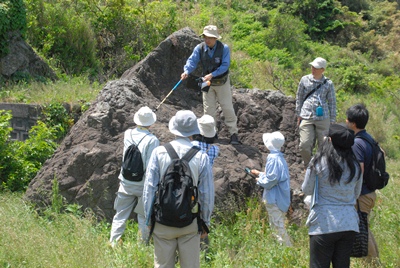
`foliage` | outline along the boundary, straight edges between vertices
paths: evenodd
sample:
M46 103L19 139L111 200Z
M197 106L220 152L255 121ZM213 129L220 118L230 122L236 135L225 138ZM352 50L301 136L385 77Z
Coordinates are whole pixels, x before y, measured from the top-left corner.
M8 53L8 33L14 31L19 31L23 35L26 30L26 12L24 2L23 0L0 0L0 58L4 56Z
M12 191L20 191L25 190L29 183L40 169L42 165L54 152L57 146L56 139L56 128L46 126L43 122L38 121L37 125L33 126L29 132L29 138L25 141L18 141L10 140L10 134L12 130L9 122L12 116L10 112L0 111L0 175L1 181L0 189L4 190L5 189Z
M62 104L58 102L48 104L44 104L42 110L43 121L47 126L56 130L56 139L61 140L65 137L69 130L73 125L74 121L70 113Z
M91 211L77 212L77 204L69 210L63 208L64 213L57 213L51 207L46 215L50 216L40 217L23 199L21 194L2 192L0 196L0 210L3 214L0 218L0 254L0 263L6 267L18 267L22 263L30 267L153 267L153 245L145 246L139 242L138 228L136 222L128 221L126 230L122 238L123 242L114 249L108 246L110 224L103 222L98 223ZM208 253L201 252L201 267L309 267L309 242L308 231L304 223L304 219L298 224L286 222L287 229L293 243L293 248L283 247L277 243L268 222L268 216L262 203L256 198L247 200L246 208L235 213L228 214L223 211L215 211L210 236L210 247ZM370 226L379 247L381 263L385 267L399 267L400 239L398 232L400 225L400 216L398 212L399 201L397 191L400 184L400 168L396 161L389 160L387 164L391 178L388 186L377 192L377 201L370 220ZM351 267L356 268L369 267L361 259L351 258Z

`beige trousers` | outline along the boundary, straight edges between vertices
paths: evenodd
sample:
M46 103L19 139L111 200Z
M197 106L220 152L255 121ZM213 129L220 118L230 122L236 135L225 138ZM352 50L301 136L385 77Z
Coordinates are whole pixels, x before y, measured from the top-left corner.
M154 249L154 267L159 268L175 268L175 260L176 252L178 250L180 266L182 268L200 268L200 235L198 232L198 228L197 219L193 219L195 220L188 226L181 228L171 227L156 223L155 224L153 235Z
M299 129L300 139L300 143L299 147L301 156L303 160L305 166L307 167L312 157L312 152L315 145L315 141L317 140L319 145L323 143L324 139L328 132L330 124L330 119L328 118L323 120L309 120L303 119L300 124Z
M224 116L224 121L228 128L230 135L234 134L234 133L238 134L237 121L237 117L234 110L232 100L232 94L229 77L227 81L224 85L218 86L211 86L208 92L203 92L203 105L204 113L214 117L215 121L217 122L216 118L217 100L220 105Z
M373 235L369 227L368 238L368 254L366 258L365 256L365 260L367 263L379 265L379 253L377 244ZM366 212L368 215L368 221L370 218L370 214L372 210L375 205L376 198L376 194L377 193L373 192L368 194L362 195L358 198L358 202L360 207L361 212Z

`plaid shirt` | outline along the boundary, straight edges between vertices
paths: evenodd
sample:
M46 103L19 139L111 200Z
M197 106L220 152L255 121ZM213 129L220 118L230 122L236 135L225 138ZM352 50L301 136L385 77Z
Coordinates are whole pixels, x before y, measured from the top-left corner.
M332 81L324 77L323 75L321 80L315 80L311 74L301 77L296 96L296 114L304 119L313 120L323 120L329 118L331 122L336 122L336 100L334 86ZM322 106L324 112L323 116L316 116L316 109L318 106ZM318 89L306 99L305 98L309 92L310 92L320 84L322 84L320 88ZM324 84L325 79L327 79L326 83Z
M202 142L195 140L196 141L192 141L192 144L199 147L200 148L202 152L206 153L209 157L209 162L212 167L214 163L214 159L218 156L219 152L219 147L216 146L211 144L207 144L206 142Z

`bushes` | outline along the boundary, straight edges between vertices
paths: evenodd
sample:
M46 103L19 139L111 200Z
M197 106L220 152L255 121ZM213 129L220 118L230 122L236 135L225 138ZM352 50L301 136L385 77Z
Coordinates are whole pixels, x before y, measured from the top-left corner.
M37 125L33 126L29 132L29 138L25 141L16 141L10 140L10 134L12 130L9 122L12 117L10 112L0 111L0 190L21 191L25 190L29 183L36 175L45 161L51 157L58 145L57 141L64 137L70 128L72 121L65 109L61 104L52 104L44 107L44 116L43 121L38 121Z

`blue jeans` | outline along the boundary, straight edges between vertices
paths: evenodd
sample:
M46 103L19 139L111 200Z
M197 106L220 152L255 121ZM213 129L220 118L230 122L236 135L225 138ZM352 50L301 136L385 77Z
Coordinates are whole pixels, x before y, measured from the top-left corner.
M316 235L310 235L310 268L329 268L331 262L333 267L334 268L346 268L350 267L350 256L355 237L356 232L352 231L346 231L340 232L326 234Z

